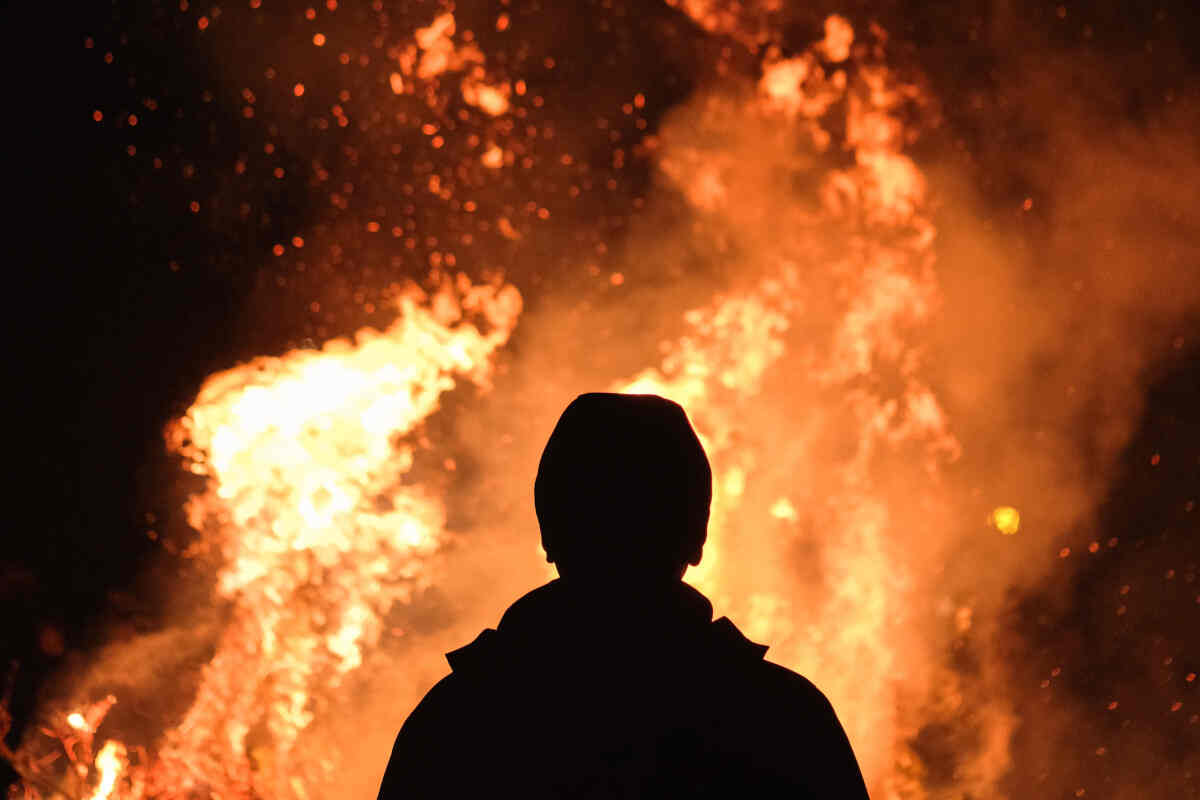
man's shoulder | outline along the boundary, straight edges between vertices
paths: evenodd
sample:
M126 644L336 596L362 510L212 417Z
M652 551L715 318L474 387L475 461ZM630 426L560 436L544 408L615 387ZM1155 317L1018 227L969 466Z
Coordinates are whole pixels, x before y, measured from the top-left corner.
M473 706L471 682L455 672L451 672L440 679L427 691L406 720L401 733L419 733L423 735L432 735L434 731L448 725L453 726L460 717L469 717Z
M716 644L714 657L710 663L716 674L706 670L697 679L704 680L703 674L715 678L716 696L722 698L721 706L736 719L746 714L770 728L786 724L806 727L827 728L837 719L831 703L812 681L795 671L765 658L767 647L750 641L727 619L723 618L711 624Z
M712 622L712 630L721 650L728 654L727 661L733 665L747 685L762 694L821 708L830 707L829 702L822 692L806 677L786 667L765 658L768 648L749 639L727 618L723 617Z
M832 713L832 705L823 692L805 676L777 663L767 660L763 660L757 664L757 685L764 692L787 702L793 706L801 705L812 710Z

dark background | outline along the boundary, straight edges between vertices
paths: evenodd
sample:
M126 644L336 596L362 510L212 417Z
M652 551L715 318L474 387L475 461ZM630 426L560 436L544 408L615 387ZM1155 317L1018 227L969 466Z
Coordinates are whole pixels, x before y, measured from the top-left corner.
M301 7L272 12L267 0L267 22L250 36L221 38L221 49L194 27L199 8L181 25L174 6L116 1L49 13L7 10L9 169L8 212L9 344L16 370L7 383L17 402L11 419L10 512L0 551L0 656L9 664L15 745L51 675L101 643L156 626L162 577L181 567L170 551L185 532L177 512L182 495L163 447L162 426L185 409L205 376L240 360L351 330L373 319L338 291L340 269L376 286L415 270L402 263L392 275L364 276L351 253L347 265L326 265L281 288L271 246L331 219L299 167L278 181L265 174L234 182L228 169L267 122L244 119L223 62L254 63L254 48L289 30ZM1200 628L1198 512L1183 510L1200 496L1200 328L1193 325L1179 346L1166 336L1142 423L1122 458L1119 478L1104 503L1104 536L1137 543L1077 571L1067 604L1042 605L1036 596L1014 602L1010 623L1038 665L1053 663L1069 648L1092 668L1061 690L1085 700L1119 679L1139 687L1123 710L1133 726L1167 731L1147 770L1196 761L1196 685L1154 683L1127 655L1160 650L1198 659L1195 631ZM977 34L999 19L1023 18L1043 33L1048 53L1110 58L1124 77L1116 91L1131 121L1150 117L1164 101L1194 88L1200 75L1200 15L1191 1L1066 4L1021 1L1005 5L977 2L828 6L856 20L879 18L928 74L946 115L945 141L958 139L985 203L1002 212L1030 191L1035 180L1005 155L1009 148L1038 148L1017 125L998 133L995 101L1010 55ZM635 54L610 81L616 94L650 87L662 105L647 109L650 125L689 89L692 64L655 46L654 30L680 16L663 5L624 4L625 15L581 3L556 35L589 40L601 52L617 40ZM1097 622L1121 576L1171 571L1177 578L1148 586L1119 637ZM634 213L629 200L648 179L636 173L603 211L615 218ZM1172 692L1191 699L1164 729L1157 703ZM582 67L562 78L563 103L592 84ZM1051 221L1032 213L1023 234L1036 252ZM528 298L543 276L515 265L509 273ZM548 264L569 262L567 245L550 245ZM1086 752L1060 769L1087 774ZM825 9L813 9L805 37L813 38ZM111 123L131 112L143 117L136 128ZM144 154L161 153L169 166L156 170ZM283 146L276 163L291 168L295 159ZM608 34L593 33L597 19L611 19ZM244 200L254 207L245 218L233 210ZM312 298L324 298L325 312L310 311ZM101 61L107 50L117 54L115 68ZM1196 797L1196 775L1181 782ZM196 165L194 178L182 177L185 163ZM1171 674L1200 670L1193 660ZM156 97L158 110L145 109L144 97ZM126 155L133 142L144 157Z

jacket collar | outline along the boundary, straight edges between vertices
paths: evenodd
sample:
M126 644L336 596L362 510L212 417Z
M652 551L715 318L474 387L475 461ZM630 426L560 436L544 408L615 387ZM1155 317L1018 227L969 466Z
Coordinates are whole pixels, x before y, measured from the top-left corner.
M486 629L473 642L446 655L453 671L490 666L516 653L548 655L597 650L611 656L627 650L662 649L706 644L738 659L761 660L768 647L749 641L726 616L714 622L712 605L703 594L681 581L650 591L626 591L601 594L559 579L533 590L515 602L502 617L497 630Z

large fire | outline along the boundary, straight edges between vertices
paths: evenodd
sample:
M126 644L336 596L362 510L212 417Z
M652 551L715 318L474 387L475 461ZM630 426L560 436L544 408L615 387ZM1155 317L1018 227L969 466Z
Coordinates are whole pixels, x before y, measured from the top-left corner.
M933 621L913 610L937 594L937 549L923 533L941 525L946 496L938 471L960 455L952 425L923 372L921 333L940 305L927 179L907 152L920 134L927 101L919 85L889 70L884 31L859 32L836 14L825 21L824 37L796 56L763 47L755 84L701 90L647 145L658 174L701 225L755 241L728 254L737 276L706 304L669 312L681 320L683 334L661 344L662 357L607 388L664 394L686 407L714 463L714 511L704 561L687 576L754 639L771 644L770 658L812 677L837 707L876 798L993 797L1009 767L1015 711L1002 696L968 707L989 679L985 669L968 678L948 664L946 642L986 623L972 606L943 600ZM461 379L487 389L523 308L519 291L499 280L479 283L437 265L424 286L395 287L393 324L238 366L210 377L187 412L167 429L167 445L206 486L186 505L197 551L218 563L212 597L221 629L183 717L144 744L101 728L114 697L52 711L45 726L15 754L26 797L151 798L309 798L340 777L336 748L319 760L295 755L325 750L315 727L323 715L338 715L348 680L382 644L394 608L415 603L437 577L430 564L450 538L445 497L412 477L422 427ZM503 123L526 89L488 73L488 57L447 11L421 24L389 50L380 75L393 94L437 97L437 78L452 74L462 101ZM817 173L813 205L774 205L769 223L761 218L783 165ZM914 747L917 731L933 723L951 732L959 752L953 777L933 779L929 754ZM493 171L514 168L520 157L503 139L508 126L476 141L478 163ZM707 2L685 2L682 9L708 31L732 30L736 23ZM981 526L1011 537L1021 527L1018 509L1000 505ZM531 531L527 548L507 554L515 565L535 556ZM496 228L514 242L522 236L503 215ZM570 398L547 397L548 418Z
M746 114L783 144L817 155L835 146L853 154L853 163L823 176L818 210L781 210L779 237L746 272L758 279L683 315L689 333L668 346L663 362L616 385L619 391L663 393L687 407L716 466L712 531L702 566L688 576L758 639L771 643L773 658L814 678L837 706L876 794L882 797L919 795L919 780L904 749L905 689L921 693L929 658L917 649L904 611L914 584L891 509L871 484L879 448L913 447L926 454L917 469L931 471L957 448L936 399L920 378L920 355L909 343L909 331L935 310L938 290L930 265L933 228L924 211L925 180L904 151L911 134L899 112L918 90L894 80L877 56L860 47L860 60L851 59L854 32L842 17L828 19L825 39L795 58L768 52L753 97L710 96L699 126L716 128ZM121 742L107 741L91 765L77 757L76 764L97 798L180 797L306 797L306 786L336 777L337 763L298 766L291 753L321 705L379 641L389 609L429 582L423 563L442 541L446 515L441 499L403 480L415 457L407 435L438 409L438 398L461 376L486 385L494 356L509 337L522 306L515 288L472 284L462 276L427 296L414 287L400 293L393 326L246 364L211 377L188 412L168 431L168 444L209 485L186 509L200 547L220 553L215 598L229 605L226 624L185 717L162 736L148 760L131 763ZM772 454L742 440L748 428L738 417L770 380L794 394L776 401L803 404L815 428L824 413L843 415L850 450L823 475L786 474L789 467L763 469ZM735 154L667 140L659 165L699 213L737 220L746 181ZM477 47L454 43L455 18L444 13L400 49L392 89L451 70L474 70L486 60ZM803 539L802 525L838 531L825 549L819 586L805 588L791 579L787 553ZM496 116L507 111L506 88L487 85L481 69L461 85L465 99ZM795 337L819 292L815 282L832 282L837 311L820 315L822 330ZM834 257L811 250L813 230L842 230L853 246ZM970 785L986 786L1005 768L1002 730L994 754ZM873 389L869 378L886 368L897 371L897 390ZM835 107L845 139L834 141L828 116Z

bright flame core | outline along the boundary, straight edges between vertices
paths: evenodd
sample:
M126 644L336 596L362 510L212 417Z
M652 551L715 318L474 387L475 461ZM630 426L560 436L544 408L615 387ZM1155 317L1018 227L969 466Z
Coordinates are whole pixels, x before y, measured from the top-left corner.
M128 764L124 745L114 740L109 740L102 747L95 760L95 764L101 776L101 781L89 800L108 800L116 785L121 773Z
M284 764L298 736L313 721L313 691L329 691L362 662L362 648L378 642L388 610L426 582L421 560L438 548L446 515L439 499L403 481L414 462L416 447L405 438L438 407L439 398L463 376L486 389L494 352L506 342L522 306L519 294L511 286L473 285L462 276L430 296L411 286L400 293L398 319L385 331L362 330L353 338L328 341L320 351L297 350L278 358L261 358L210 378L189 411L169 433L169 446L189 460L193 471L210 479L209 491L192 497L187 510L192 526L207 533L221 553L217 595L233 603L233 619L204 674L196 699L183 722L166 735L157 785L171 794L227 784L251 788L265 796L278 791L286 775L273 773L268 764ZM273 753L260 755L253 770L248 739L256 725L266 726Z

